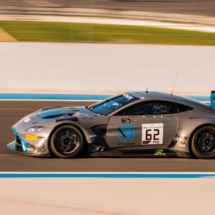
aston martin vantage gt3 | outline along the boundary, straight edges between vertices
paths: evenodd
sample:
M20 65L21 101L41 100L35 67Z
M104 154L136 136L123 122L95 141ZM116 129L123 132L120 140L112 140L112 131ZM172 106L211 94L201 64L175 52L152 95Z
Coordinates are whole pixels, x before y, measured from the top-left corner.
M184 97L156 92L141 91L139 92L127 92L107 99L89 106L65 107L49 107L43 108L26 116L18 122L12 128L15 138L15 140L7 145L9 149L21 153L32 156L53 156L61 158L71 158L87 156L112 157L193 157L201 159L209 159L215 157L215 111L212 104L204 104Z

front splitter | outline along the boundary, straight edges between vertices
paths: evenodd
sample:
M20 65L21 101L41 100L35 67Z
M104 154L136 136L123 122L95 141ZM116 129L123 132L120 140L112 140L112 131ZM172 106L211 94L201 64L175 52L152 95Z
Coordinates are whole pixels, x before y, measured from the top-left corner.
M17 153L30 156L35 157L51 157L51 155L49 154L40 154L28 153L24 153L17 150L16 149L16 144L18 144L14 141L10 142L12 143L7 144L7 148L12 151Z

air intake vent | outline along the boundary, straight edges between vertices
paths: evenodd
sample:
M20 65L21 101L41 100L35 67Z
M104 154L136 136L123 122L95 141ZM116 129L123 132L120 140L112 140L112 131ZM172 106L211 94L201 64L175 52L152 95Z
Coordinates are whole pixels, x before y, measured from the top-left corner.
M66 113L63 114L51 115L43 117L43 119L49 119L54 118L65 117L69 117L73 114L64 114Z
M106 133L107 127L106 123L105 125L100 125L92 127L91 128L93 131L94 132L98 135L104 136Z

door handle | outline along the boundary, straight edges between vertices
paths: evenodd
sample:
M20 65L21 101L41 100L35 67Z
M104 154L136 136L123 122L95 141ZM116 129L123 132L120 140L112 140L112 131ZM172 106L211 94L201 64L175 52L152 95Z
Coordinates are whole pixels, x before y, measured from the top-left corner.
M132 121L128 118L122 118L121 121L123 123L130 123Z

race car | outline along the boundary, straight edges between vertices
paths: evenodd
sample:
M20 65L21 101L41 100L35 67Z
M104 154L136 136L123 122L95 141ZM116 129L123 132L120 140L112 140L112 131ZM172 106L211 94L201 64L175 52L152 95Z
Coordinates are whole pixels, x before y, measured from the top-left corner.
M15 124L12 128L15 136L15 140L7 145L9 149L26 155L43 157L48 156L52 156L62 158L67 158L88 157L92 156L96 157L193 157L201 159L210 159L215 157L215 128L214 91L211 97L211 105L201 103L197 101L184 97L159 92L139 91L137 92L128 92L114 96L89 106L67 107L47 107L39 110L28 115Z

